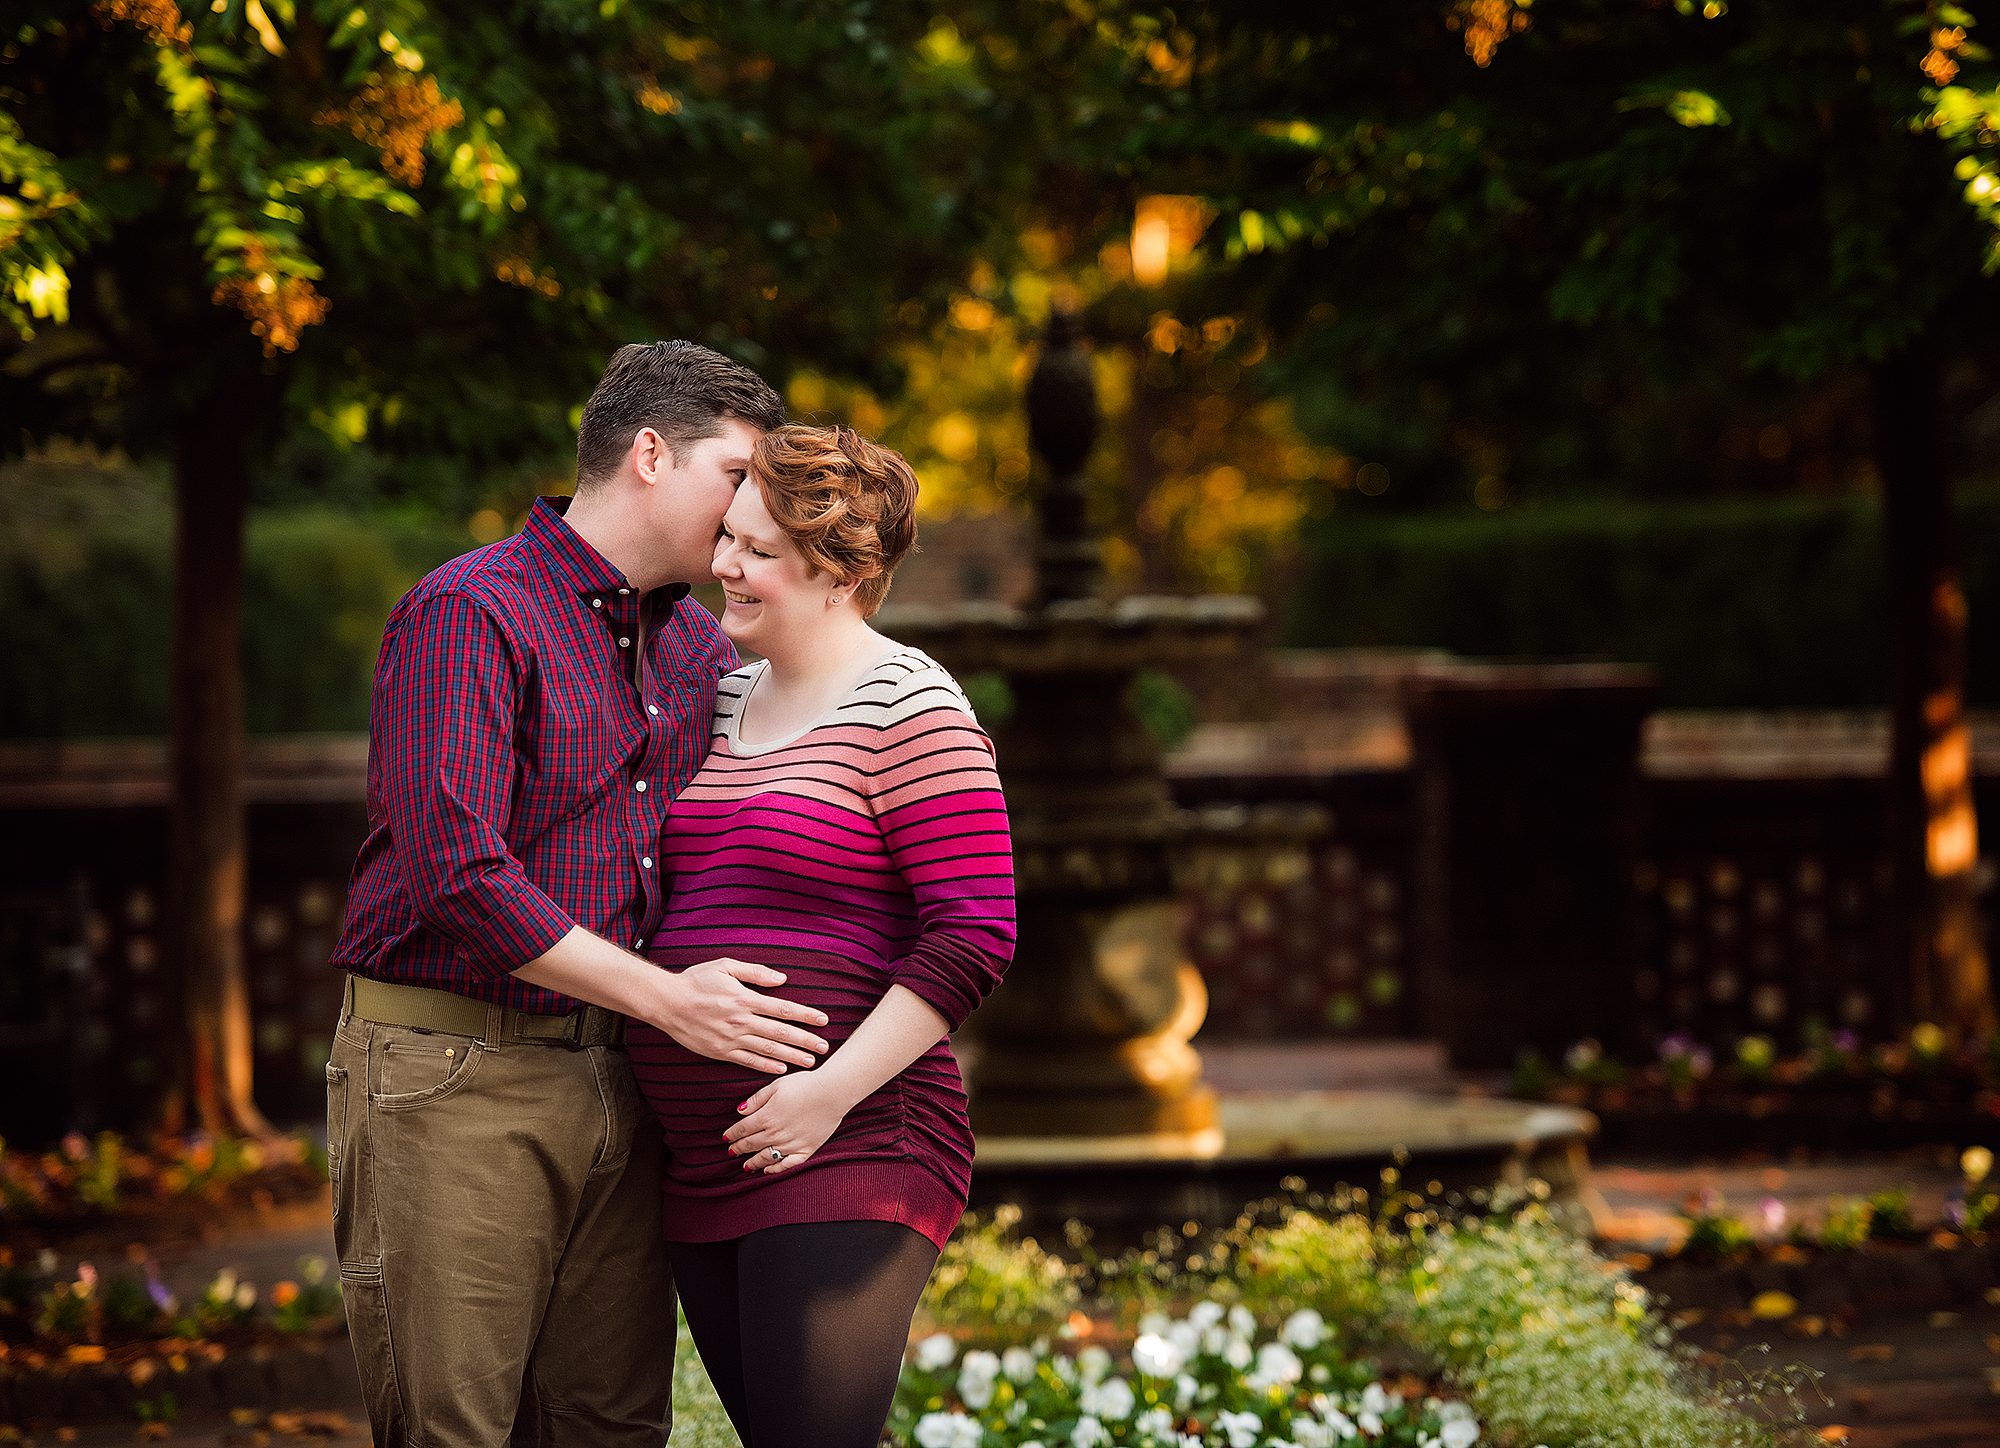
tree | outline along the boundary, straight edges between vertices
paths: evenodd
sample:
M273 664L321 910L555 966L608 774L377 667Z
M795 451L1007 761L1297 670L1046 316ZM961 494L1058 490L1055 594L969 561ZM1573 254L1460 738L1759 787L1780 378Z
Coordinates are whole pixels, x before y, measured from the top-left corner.
M1766 377L1782 388L1860 376L1872 401L1870 445L1885 509L1895 635L1890 823L1894 942L1909 1008L1962 1039L1994 1028L1993 996L1972 893L1976 843L1963 698L1965 608L1954 559L1945 420L1947 366L1968 356L1990 362L1996 291L1985 270L1986 229L1965 195L1989 207L2000 185L1988 155L1995 99L1948 83L1947 68L1984 62L1962 7L1905 0L1799 0L1783 3L1461 0L1435 8L1248 5L1154 12L1160 121L1134 142L1134 162L1157 188L1203 197L1217 218L1175 304L1186 319L1224 310L1263 319L1277 375L1296 391L1306 426L1365 458L1398 449L1477 496L1563 437L1604 438L1582 415L1695 392L1690 376Z
M57 437L90 439L170 463L176 499L169 974L187 1024L163 1114L216 1129L262 1130L251 1093L249 1020L240 934L245 882L240 624L245 514L255 479L281 437L307 426L379 447L447 454L468 468L557 459L573 439L574 415L610 348L634 338L685 335L729 349L779 380L804 357L829 374L892 387L894 345L940 316L974 257L1009 258L1009 209L1033 177L1037 152L1069 137L1072 100L1045 80L1088 48L1089 17L863 0L752 6L551 0L476 6L405 0L233 0L184 8L170 0L96 0L81 17L73 5L32 5L0 45L0 312L0 390L10 452Z

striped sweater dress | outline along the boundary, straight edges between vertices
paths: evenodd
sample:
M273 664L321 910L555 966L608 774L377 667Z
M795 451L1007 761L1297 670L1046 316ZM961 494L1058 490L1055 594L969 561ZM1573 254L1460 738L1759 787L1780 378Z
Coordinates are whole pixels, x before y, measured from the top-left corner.
M676 799L664 824L661 859L672 892L648 957L670 970L725 956L774 966L788 977L774 993L815 1006L830 1018L821 1033L836 1051L894 983L916 992L956 1029L1002 976L1014 945L1014 892L1008 823L991 745L951 675L919 650L905 647L883 661L819 721L788 739L746 745L738 735L742 708L766 665L755 663L720 680L710 755ZM772 1177L746 1172L722 1140L740 1102L772 1077L694 1054L654 1028L634 1021L627 1041L636 1076L661 1123L668 1147L662 1220L668 1241L724 1240L778 1224L879 1219L906 1224L942 1246L965 1208L974 1151L962 1081L946 1037L852 1110L824 1145L803 1165Z

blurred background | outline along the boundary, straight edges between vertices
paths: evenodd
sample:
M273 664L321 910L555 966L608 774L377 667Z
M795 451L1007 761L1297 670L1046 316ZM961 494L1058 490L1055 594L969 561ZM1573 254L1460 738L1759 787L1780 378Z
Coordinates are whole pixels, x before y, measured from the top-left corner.
M801 419L844 421L905 451L923 479L924 538L892 601L929 608L1030 598L1038 487L1021 397L1052 309L1076 314L1105 419L1082 480L1110 595L1221 592L1260 599L1266 623L1229 662L1146 668L1134 693L1180 810L1254 823L1183 852L1183 950L1207 980L1205 1041L1421 1042L1468 1068L1551 1061L1580 1036L1645 1058L1667 1036L1801 1048L1839 1031L1891 1041L1924 1024L1968 1050L1992 1033L1977 817L1994 759L1981 711L2000 691L2000 404L1995 392L1995 157L1990 60L1960 8L1883 0L1367 6L1064 4L447 5L103 0L20 9L0 45L0 795L1 1129L16 1140L160 1120L229 1129L312 1118L338 982L324 964L358 835L370 670L387 608L429 566L514 530L533 495L567 489L578 410L610 350L628 339L691 337L761 368ZM1305 804L1313 820L1259 833L1259 808Z

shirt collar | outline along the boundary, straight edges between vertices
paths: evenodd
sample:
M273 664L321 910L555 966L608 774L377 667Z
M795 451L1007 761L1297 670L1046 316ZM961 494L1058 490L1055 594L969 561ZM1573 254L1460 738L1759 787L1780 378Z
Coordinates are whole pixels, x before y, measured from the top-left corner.
M521 535L527 546L545 563L555 577L579 593L592 596L630 586L624 575L581 537L564 519L571 498L540 496L532 505Z
M556 578L584 596L595 596L630 587L627 577L570 527L564 516L571 502L570 496L538 496L529 512L520 537ZM676 603L690 592L689 584L678 582L651 591L650 595Z

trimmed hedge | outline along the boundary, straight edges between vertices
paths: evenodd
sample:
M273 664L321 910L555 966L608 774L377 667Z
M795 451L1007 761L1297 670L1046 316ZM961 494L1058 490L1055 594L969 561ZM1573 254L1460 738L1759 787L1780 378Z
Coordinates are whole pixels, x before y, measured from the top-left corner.
M142 479L71 468L16 468L0 480L0 738L162 735L168 726L171 513L163 491ZM256 732L351 730L366 726L370 682L383 622L397 598L427 570L475 545L465 532L402 514L345 515L316 508L260 513L251 522L246 569L244 642L248 726Z
M1316 520L1305 532L1303 566L1284 608L1284 641L1295 646L1437 647L1472 656L1646 662L1659 668L1665 704L1684 707L1883 707L1890 669L1880 508L1871 500L1777 499L1675 505L1585 504L1527 508L1515 512L1366 518L1340 512ZM1961 494L1961 529L1972 624L1970 694L1973 702L2000 702L2000 631L1989 623L2000 609L2000 489L1987 486Z

